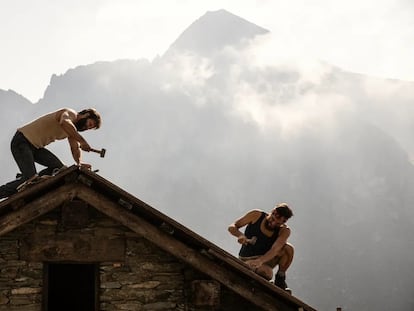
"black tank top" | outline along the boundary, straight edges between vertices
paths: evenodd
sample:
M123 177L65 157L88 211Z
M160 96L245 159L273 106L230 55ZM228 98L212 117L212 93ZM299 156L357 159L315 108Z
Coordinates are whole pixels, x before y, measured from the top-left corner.
M264 254L270 249L277 238L279 233L279 227L274 229L274 231L271 237L266 236L260 229L262 221L268 215L263 211L262 214L258 220L254 223L248 224L245 230L245 235L249 240L253 237L257 238L255 244L250 244L242 245L239 254L240 257L246 257L259 256Z

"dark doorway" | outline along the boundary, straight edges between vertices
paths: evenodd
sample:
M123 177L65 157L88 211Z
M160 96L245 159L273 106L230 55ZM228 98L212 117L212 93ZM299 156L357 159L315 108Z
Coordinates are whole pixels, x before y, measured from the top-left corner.
M73 264L49 263L45 265L45 280L46 290L44 299L46 311L94 311L98 310L97 305L98 266L94 264Z

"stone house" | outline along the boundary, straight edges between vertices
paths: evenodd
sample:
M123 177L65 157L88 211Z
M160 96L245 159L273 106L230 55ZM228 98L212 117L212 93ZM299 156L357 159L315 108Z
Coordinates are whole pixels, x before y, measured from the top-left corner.
M128 193L93 172L72 166L59 174L16 194L0 203L0 310L42 311L153 310L180 310L184 311L225 310L300 310L313 311L313 308L258 276L235 257Z

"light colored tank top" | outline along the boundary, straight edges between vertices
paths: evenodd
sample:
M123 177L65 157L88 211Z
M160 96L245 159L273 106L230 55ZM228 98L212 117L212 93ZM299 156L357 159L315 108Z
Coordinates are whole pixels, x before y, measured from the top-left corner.
M25 125L18 129L36 148L41 148L47 145L56 140L60 140L68 137L68 135L63 129L56 118L56 112L52 112L41 117Z

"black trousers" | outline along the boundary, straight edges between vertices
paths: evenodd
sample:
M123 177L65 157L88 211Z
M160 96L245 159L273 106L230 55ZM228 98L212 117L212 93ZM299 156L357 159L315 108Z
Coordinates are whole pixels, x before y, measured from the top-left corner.
M40 176L45 175L52 175L54 169L60 169L64 164L51 152L45 148L37 148L31 144L21 132L17 131L11 142L11 152L21 172L21 177L0 187L0 198L6 197L17 192L16 188L25 181L33 176L37 173L35 163L47 167L38 173Z

